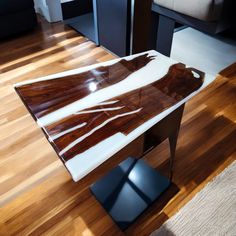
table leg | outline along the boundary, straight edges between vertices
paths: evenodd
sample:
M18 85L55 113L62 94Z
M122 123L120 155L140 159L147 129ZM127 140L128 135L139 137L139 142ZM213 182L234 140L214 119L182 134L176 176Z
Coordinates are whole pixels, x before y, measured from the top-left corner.
M170 153L169 166L169 177L170 181L172 180L173 172L173 164L175 157L176 148L179 131L180 126L184 109L185 104L183 104L183 105L174 111L161 121L149 130L147 131L145 135L144 148L144 155L149 152L158 145L162 142L167 139L169 140Z
M170 152L169 169L169 177L170 181L172 181L173 175L173 165L175 157L176 151L177 142L178 138L179 132L180 127L183 113L185 104L182 106L181 106L178 112L178 118L176 123L175 128L170 134L168 138L169 142Z
M170 151L169 168L169 180L172 181L173 175L173 165L175 157L176 149L178 135L178 131L168 137L169 141Z
M144 146L144 151L148 151L155 146L155 144L159 143L168 138L169 140L170 149L169 178L167 178L151 167L141 159L137 159L130 157L124 161L99 180L94 183L90 188L95 197L101 204L120 228L124 230L135 221L137 217L149 207L171 184L173 169L173 164L180 124L184 108L184 104L160 122L147 132L146 139Z
M170 186L170 180L151 167L143 160L130 157L124 161L95 183L90 188L93 194L117 225L123 230L130 226L136 219L140 215Z

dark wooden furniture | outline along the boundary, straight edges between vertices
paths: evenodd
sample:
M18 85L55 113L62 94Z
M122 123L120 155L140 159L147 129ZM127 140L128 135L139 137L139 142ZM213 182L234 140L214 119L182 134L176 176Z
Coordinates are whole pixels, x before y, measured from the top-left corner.
M183 64L173 64L153 51L145 53L126 59L118 60L110 65L106 66L95 66L90 70L73 75L67 75L57 79L43 79L42 81L20 85L16 87L16 90L37 122L42 128L50 142L53 146L61 159L66 165L73 160L76 160L78 155L82 155L98 144L111 139L119 143L113 144L120 148L119 140L130 142L135 137L142 134L142 129L146 130L153 118L158 116L167 109L173 107L189 95L202 86L204 79L204 74L192 68L186 69ZM147 78L143 78L142 74L138 75L145 68ZM158 79L158 76L162 75L161 70L167 70L167 74L163 74L163 77ZM134 130L145 125L138 133ZM133 75L132 81L126 80ZM96 163L96 159L90 161ZM163 59L165 63L160 63ZM159 68L159 62L162 68ZM96 136L92 134L96 132Z
M20 33L26 31L33 29L37 24L37 20L33 0L20 0L22 1L14 0L1 0L0 3L0 38L2 38Z
M146 50L155 49L155 39L151 36L153 36L153 30L154 32L157 28L151 24L155 21L151 18L153 17L151 9L152 4L152 0L144 0L146 1L140 0L136 0L135 3L134 13L133 20L133 26L132 47L132 53L139 53Z

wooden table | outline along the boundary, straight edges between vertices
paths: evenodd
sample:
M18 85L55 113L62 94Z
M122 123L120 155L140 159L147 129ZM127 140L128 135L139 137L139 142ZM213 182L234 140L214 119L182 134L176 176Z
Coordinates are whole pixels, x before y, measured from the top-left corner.
M44 132L47 138L70 173L74 181L78 181L130 143L145 133L147 138L144 151L149 150L153 145L153 140L162 141L169 137L172 159L174 156L175 148L184 105L188 100L213 81L215 77L207 75L193 68L188 68L184 65L176 62L154 51L149 51L143 53L90 66L17 84L14 86L17 92L33 117ZM91 190L122 230L126 228L170 185L170 178L161 175L148 166L145 162L130 157L92 186Z

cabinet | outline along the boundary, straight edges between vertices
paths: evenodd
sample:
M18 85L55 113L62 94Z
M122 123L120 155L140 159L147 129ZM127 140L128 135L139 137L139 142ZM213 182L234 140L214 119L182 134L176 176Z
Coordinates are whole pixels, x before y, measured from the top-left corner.
M99 45L98 31L97 20L97 13L96 0L65 0L61 3L63 18L64 22L94 42L98 45Z
M132 16L131 6L132 0L97 0L97 15L98 19L99 39L100 44L117 55L120 56L127 56L130 52L131 28L132 28L131 14Z
M152 0L77 0L63 0L65 1L62 6L63 17L64 21L76 30L80 32L93 41L98 45L100 45L106 48L115 54L121 57L136 53L150 49L149 35L150 33L151 6Z

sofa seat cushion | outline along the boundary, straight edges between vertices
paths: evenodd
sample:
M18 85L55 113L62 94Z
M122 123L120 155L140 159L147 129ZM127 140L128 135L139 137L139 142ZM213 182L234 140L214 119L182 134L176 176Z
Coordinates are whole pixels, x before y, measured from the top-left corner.
M207 21L217 21L220 17L223 6L223 4L224 0L173 0L154 0L154 3L158 5L169 9L186 15L200 20Z
M0 15L4 15L18 13L16 12L22 11L33 8L34 6L34 1L32 0L0 0Z

